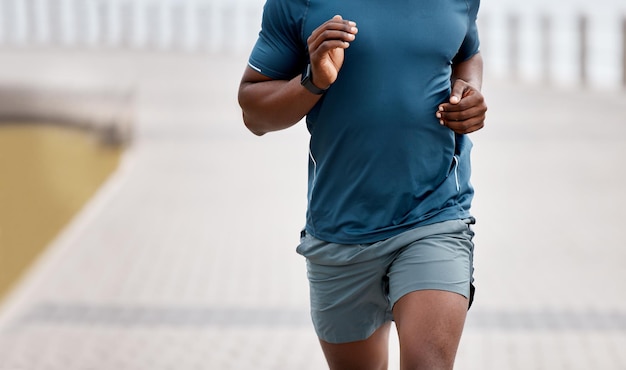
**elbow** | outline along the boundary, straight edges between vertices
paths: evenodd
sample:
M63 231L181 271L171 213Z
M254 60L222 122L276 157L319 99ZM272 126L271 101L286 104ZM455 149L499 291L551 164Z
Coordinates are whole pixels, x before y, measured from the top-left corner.
M238 96L238 103L242 110L242 119L244 124L248 130L252 133L257 136L262 136L267 132L260 130L257 121L246 112L248 106L246 97L245 90L242 85L239 91Z
M244 124L248 130L252 133L257 136L263 136L266 132L267 131L260 130L253 120L252 120L243 112L242 116Z
M246 125L246 126L251 133L259 137L264 135L267 133L264 131L257 130L253 128L252 128L248 125Z

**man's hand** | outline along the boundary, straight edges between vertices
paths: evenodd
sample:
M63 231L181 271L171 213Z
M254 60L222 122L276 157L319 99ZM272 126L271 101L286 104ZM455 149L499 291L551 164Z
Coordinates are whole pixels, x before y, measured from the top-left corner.
M441 124L448 127L458 134L465 134L473 132L483 128L487 109L482 93L476 88L465 81L457 78L453 84L451 96L448 103L444 103L439 105L436 115Z
M319 88L324 89L328 88L337 78L338 73L344 61L344 49L349 48L350 42L354 41L358 30L355 22L342 19L341 15L336 15L313 31L307 40L308 48L312 71L312 83Z

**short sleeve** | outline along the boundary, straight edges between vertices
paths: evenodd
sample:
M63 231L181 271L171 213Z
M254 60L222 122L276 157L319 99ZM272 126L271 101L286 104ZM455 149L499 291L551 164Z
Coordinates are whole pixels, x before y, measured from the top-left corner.
M469 24L467 33L462 44L453 60L453 63L459 63L469 59L479 52L480 43L477 25L477 17L480 4L480 0L468 0L469 8Z
M306 62L306 43L302 35L302 22L306 9L306 2L301 0L267 0L264 6L261 30L258 38L249 58L248 65L262 74L274 79L290 79L301 73Z

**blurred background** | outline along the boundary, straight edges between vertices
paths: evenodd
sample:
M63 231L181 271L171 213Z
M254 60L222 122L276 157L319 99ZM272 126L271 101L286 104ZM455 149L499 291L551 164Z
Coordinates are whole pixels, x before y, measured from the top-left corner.
M325 364L307 317L308 292L303 262L293 251L305 212L307 133L302 125L258 139L244 129L236 100L237 86L260 27L263 0L0 0L0 369L263 369L318 369ZM620 218L625 202L622 191L626 173L621 161L626 151L626 5L622 0L498 1L482 1L479 23L485 67L485 92L490 108L487 128L473 136L475 162L478 299L459 353L459 369L626 369L626 269L626 251Z

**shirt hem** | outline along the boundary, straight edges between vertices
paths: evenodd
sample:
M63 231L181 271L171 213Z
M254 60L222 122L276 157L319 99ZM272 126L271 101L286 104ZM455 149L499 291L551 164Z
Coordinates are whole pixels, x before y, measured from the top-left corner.
M457 220L461 220L473 217L468 210L456 210L442 211L434 216L409 224L400 225L396 227L382 231L375 231L360 235L352 236L346 234L340 235L336 234L318 233L310 224L310 220L306 225L305 229L307 233L320 240L332 243L351 245L373 243L393 237L411 229L446 221Z

